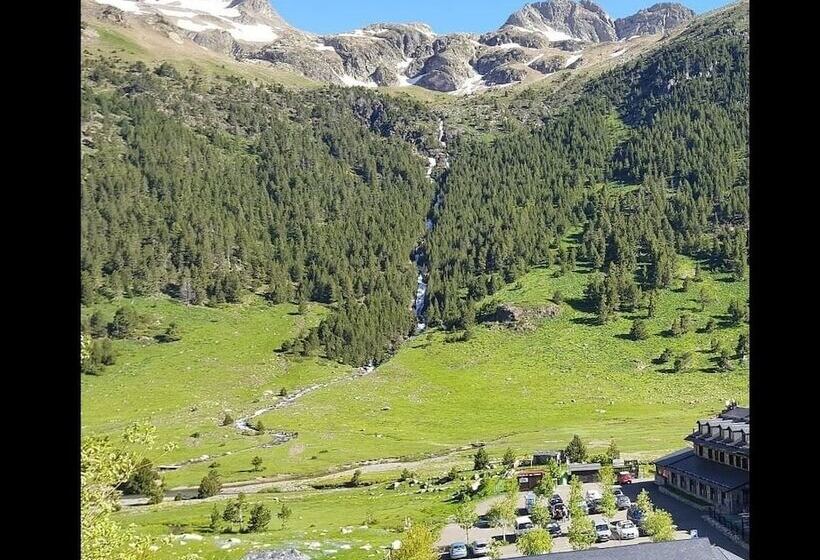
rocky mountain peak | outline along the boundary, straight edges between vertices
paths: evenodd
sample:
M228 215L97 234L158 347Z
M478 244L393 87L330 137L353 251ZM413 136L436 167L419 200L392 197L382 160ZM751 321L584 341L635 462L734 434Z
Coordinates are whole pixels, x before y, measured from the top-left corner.
M624 39L632 36L665 32L686 22L695 17L695 12L679 3L664 2L655 4L648 8L642 9L632 15L615 21L616 30L619 38Z
M610 17L600 6L589 0L549 0L525 5L521 10L512 14L508 19L504 27L509 26L543 34L550 41L556 41L576 39L591 42L598 42L613 41L617 39L614 23Z

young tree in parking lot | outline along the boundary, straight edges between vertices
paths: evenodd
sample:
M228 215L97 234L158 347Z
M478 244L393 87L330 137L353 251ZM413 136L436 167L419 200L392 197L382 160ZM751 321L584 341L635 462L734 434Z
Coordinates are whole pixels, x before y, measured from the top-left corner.
M392 552L392 560L439 560L439 554L436 548L437 534L432 528L424 524L412 525L403 533L401 540L401 547Z
M565 450L565 453L569 459L570 462L583 462L587 456L587 450L579 435L575 434Z
M533 523L538 526L546 528L547 524L551 521L551 516L548 507L540 500L538 500L532 509L530 516Z
M479 471L486 469L489 465L489 458L485 448L481 446L474 456L474 470Z
M488 558L491 560L500 560L502 554L502 550L503 545L502 541L497 539L493 539L489 546Z
M516 546L520 553L526 556L532 556L540 554L545 554L551 552L553 544L551 535L543 528L539 527L531 530L519 537L516 542Z
M468 500L458 506L454 515L456 523L465 531L466 538L466 542L470 542L469 534L470 530L478 520L478 516L473 503Z
M537 485L533 488L533 492L540 497L549 498L553 494L555 487L555 480L549 471L544 474L544 475Z
M651 501L648 491L644 487L638 495L636 501L636 505L641 511L644 515L648 515L649 513L653 511L654 507Z
M590 548L597 538L597 534L591 516L580 514L582 515L573 516L568 533L569 541L573 550L582 550Z
M580 505L583 499L583 486L581 481L577 476L573 475L570 480L570 491L568 507L569 511L571 517L582 516L583 512Z
M601 503L602 512L607 519L612 519L617 511L617 501L612 487L616 481L614 470L611 465L605 465L600 469L599 474L602 498Z
M664 510L660 509L655 509L648 514L644 523L644 528L646 532L650 537L653 542L669 541L674 539L674 531L673 520L671 514Z
M511 448L507 448L502 460L503 465L508 469L514 468L516 459L515 454Z
M517 502L509 496L493 505L488 512L487 516L491 526L502 529L503 540L506 542L506 533L507 527L514 525L517 511Z

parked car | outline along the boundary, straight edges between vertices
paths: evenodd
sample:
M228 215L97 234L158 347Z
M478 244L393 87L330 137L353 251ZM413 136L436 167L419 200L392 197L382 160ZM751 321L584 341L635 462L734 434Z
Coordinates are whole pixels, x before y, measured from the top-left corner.
M612 487L613 493L616 497L624 495L623 492L622 488L620 485L616 485Z
M525 501L525 505L527 513L531 514L537 502L537 496L531 492L526 495Z
M534 524L529 516L520 516L516 518L515 531L515 535L518 536L522 535L528 532L534 528Z
M457 542L450 545L449 555L450 559L455 560L463 559L468 557L468 552L466 544L462 542Z
M628 509L632 505L631 501L629 497L625 495L621 495L616 498L616 504L618 510L623 510Z
M562 529L559 523L554 521L549 523L548 523L546 528L549 533L552 537L558 537L563 534Z
M600 491L596 490L592 489L594 490L588 490L586 493L585 498L587 502L593 501L594 500L598 500L602 498L602 495Z
M634 539L639 537L639 529L632 521L626 520L612 522L612 533L613 537L622 540L627 540Z
M595 542L604 542L609 541L612 537L612 533L609 527L606 523L607 522L599 521L595 523L595 529L597 537Z
M562 504L564 503L563 500L560 495L557 494L553 494L550 499L549 501L549 505L552 506L559 503Z
M566 507L563 503L557 503L551 506L550 511L552 519L557 520L564 519L568 517L569 513Z
M588 514L598 514L603 513L603 509L602 505L603 499L595 499L588 502Z
M627 510L627 519L635 524L639 530L639 534L645 533L643 526L645 520L645 516L643 511L635 504L632 504Z
M631 484L633 482L633 478L631 473L627 471L620 471L617 477L617 481L619 485Z
M473 557L477 557L486 556L489 552L489 544L487 540L481 539L480 540L476 540L471 543L469 548L470 552Z

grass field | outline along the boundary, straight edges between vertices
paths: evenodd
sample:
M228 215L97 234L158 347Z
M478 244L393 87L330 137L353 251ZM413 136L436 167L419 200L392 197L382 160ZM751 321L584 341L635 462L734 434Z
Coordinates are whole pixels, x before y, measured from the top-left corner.
M203 540L180 544L178 539L161 546L152 557L161 560L177 559L193 553L212 560L240 559L246 551L259 546L294 547L315 557L330 557L341 560L356 558L382 558L384 553L380 548L398 538L407 518L415 522L445 519L455 507L447 502L451 492L420 493L405 484L396 490L386 490L384 484L361 489L346 489L317 492L298 492L283 494L257 494L248 496L249 504L263 503L271 509L273 518L266 532L250 534L213 533L208 526L213 502L175 503L125 510L118 515L118 520L125 525L135 523L142 533L158 537L172 534L194 533L202 536ZM293 510L284 530L276 515L284 501ZM228 538L237 538L242 542L226 551L220 548ZM218 502L221 511L226 504Z
M254 295L245 304L216 308L188 307L164 298L135 299L131 304L154 321L146 332L159 334L171 320L179 324L183 340L162 344L149 339L115 342L121 355L101 376L83 378L83 428L85 433L117 433L132 420L149 421L157 426L159 442L175 441L179 448L159 462L166 464L208 455L211 459L165 474L169 486L196 485L215 459L226 481L248 480L263 476L320 474L368 460L439 455L476 441L488 441L490 452L501 454L508 444L524 455L537 448L562 448L576 432L594 449L602 449L613 436L626 455L650 458L682 445L682 438L698 417L713 413L728 399L748 400L748 368L736 366L733 372L717 374L709 348L713 336L732 350L743 327L723 327L711 334L693 332L674 339L664 334L675 317L685 310L692 314L697 330L712 316L720 323L730 300L747 298L748 284L706 274L703 281L717 297L702 313L694 300L700 285L693 283L689 294L670 289L661 293L655 318L648 321L651 338L637 343L627 338L632 316L628 313L606 326L594 325L593 316L578 304L590 275L578 271L557 278L555 269L536 269L491 298L525 307L545 304L559 288L566 299L559 317L546 320L531 332L516 333L502 327L478 326L471 341L451 343L443 332L428 332L406 343L395 357L368 376L340 382L306 395L286 408L265 413L260 418L268 429L299 432L297 438L282 445L261 448L271 436L246 436L219 424L226 410L235 418L273 403L281 386L289 391L349 374L351 368L318 358L296 359L275 353L282 340L319 321L325 309L314 305L304 318L291 305L269 306ZM693 370L672 374L670 365L653 362L667 346L675 352L694 351ZM256 454L265 460L262 472L252 472L249 461ZM679 275L692 274L694 263L682 258ZM97 307L112 315L118 302ZM458 464L470 462L467 453L454 456Z
M85 376L82 381L82 432L117 434L131 421L147 421L156 426L159 442L177 442L178 448L161 460L165 464L201 456L232 452L269 442L264 436L241 436L232 426L224 427L220 425L226 411L236 418L275 402L276 395L282 387L290 391L348 373L352 368L316 358L286 359L275 352L284 340L317 323L326 311L322 306L310 306L307 316L299 316L295 305L268 306L260 297L251 296L246 304L212 308L183 305L165 298L139 298L128 301L149 320L140 339L113 342L119 354L115 365L106 368L101 376ZM181 341L160 344L151 337L162 332L171 321L180 326ZM123 301L85 308L84 315L100 309L108 319Z

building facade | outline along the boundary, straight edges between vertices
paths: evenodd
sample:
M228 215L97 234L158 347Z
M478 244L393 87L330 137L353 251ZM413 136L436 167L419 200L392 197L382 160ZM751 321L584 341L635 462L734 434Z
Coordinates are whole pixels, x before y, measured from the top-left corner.
M658 485L668 486L705 502L726 513L746 513L749 507L750 437L750 410L732 403L717 416L698 421L692 433L683 438L693 446L662 457L655 462L656 470L655 480Z

